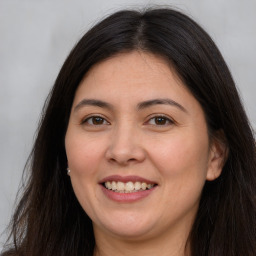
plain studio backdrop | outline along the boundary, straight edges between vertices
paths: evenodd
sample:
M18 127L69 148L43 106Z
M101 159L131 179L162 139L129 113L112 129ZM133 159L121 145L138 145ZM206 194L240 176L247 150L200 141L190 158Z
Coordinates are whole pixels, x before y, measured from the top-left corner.
M232 73L241 95L248 114L254 128L256 128L256 80L255 76L256 60L256 0L192 0L168 0L162 1L134 0L30 0L0 0L0 161L0 233L3 233L14 209L15 199L19 186L24 165L31 150L42 106L47 95L65 59L73 46L88 29L108 14L124 8L148 7L158 5L169 5L181 10L198 22L212 37L221 51ZM7 235L3 234L0 238L0 250Z

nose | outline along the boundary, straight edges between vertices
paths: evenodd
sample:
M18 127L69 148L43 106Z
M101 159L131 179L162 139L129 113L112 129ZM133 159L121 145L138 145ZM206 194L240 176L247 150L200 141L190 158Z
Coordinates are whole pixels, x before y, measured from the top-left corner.
M145 150L142 145L141 137L137 131L130 127L126 126L124 127L118 127L120 128L114 130L111 136L110 140L109 145L106 151L106 157L109 162L115 163L123 166L128 165L132 163L139 163L144 161L146 156L146 154Z

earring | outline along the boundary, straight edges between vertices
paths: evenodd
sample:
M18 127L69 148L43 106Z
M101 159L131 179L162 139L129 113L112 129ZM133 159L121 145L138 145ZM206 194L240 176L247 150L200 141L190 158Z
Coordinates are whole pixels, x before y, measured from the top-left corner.
M67 175L70 176L70 172L71 172L69 168L67 168Z

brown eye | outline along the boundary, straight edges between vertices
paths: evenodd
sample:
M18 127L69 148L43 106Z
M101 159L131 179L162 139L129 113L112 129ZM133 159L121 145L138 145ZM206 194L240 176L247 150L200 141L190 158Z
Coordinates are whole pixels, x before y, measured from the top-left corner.
M105 119L99 116L94 116L90 117L84 120L83 122L84 124L93 125L102 125L109 124Z
M95 125L100 125L104 123L104 119L100 117L92 117L92 123Z
M148 123L151 125L163 126L173 124L173 121L168 118L164 116L157 116L152 118L151 118Z
M167 121L167 119L162 117L156 117L155 119L155 123L158 125L165 125Z

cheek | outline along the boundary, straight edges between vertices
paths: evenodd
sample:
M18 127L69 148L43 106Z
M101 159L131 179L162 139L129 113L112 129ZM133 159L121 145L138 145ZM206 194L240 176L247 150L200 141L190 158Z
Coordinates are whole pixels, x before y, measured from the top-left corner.
M100 161L99 161L102 157L104 154L102 145L94 142L96 141L88 138L81 138L80 136L70 137L67 136L66 141L66 150L68 161L69 168L70 168L73 174L81 176L85 176L92 175L94 172Z
M207 136L201 136L200 140L199 137L190 133L187 135L183 133L182 135L169 136L169 138L161 141L158 143L154 143L154 146L150 147L150 153L152 160L157 167L158 170L163 173L164 177L169 177L173 178L177 176L178 177L184 175L187 180L190 176L197 177L205 177L207 171L208 159L208 140Z
M71 171L70 176L73 189L76 196L80 204L84 210L89 216L92 215L92 205L96 200L94 188L97 181L97 169L99 165L100 161L99 161L103 153L101 149L103 147L98 147L99 144L95 143L95 140L88 139L83 136L76 134L75 135L67 133L66 140L65 140L67 159L68 157L68 164Z

